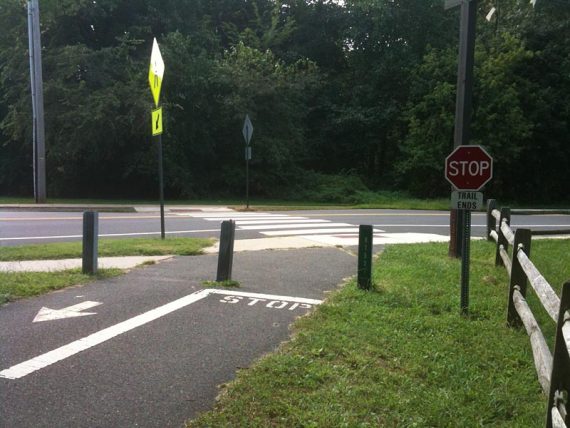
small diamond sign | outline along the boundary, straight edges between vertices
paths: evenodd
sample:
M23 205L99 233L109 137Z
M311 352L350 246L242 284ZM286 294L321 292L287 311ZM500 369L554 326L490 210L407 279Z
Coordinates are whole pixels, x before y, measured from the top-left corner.
M253 126L248 114L246 116L243 127L242 131L246 145L249 145L252 137L253 131Z
M153 110L152 113L152 135L154 136L161 135L163 132L162 110L162 108L158 108L160 109Z

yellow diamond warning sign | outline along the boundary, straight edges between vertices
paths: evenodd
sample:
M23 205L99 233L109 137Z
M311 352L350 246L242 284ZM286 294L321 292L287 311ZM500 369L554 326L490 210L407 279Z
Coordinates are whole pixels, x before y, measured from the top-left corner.
M152 135L155 136L160 135L163 133L162 112L162 108L158 108L160 109L153 110L152 113Z
M149 83L150 87L156 106L158 107L162 83L165 67L156 38L153 40L153 45L149 70Z

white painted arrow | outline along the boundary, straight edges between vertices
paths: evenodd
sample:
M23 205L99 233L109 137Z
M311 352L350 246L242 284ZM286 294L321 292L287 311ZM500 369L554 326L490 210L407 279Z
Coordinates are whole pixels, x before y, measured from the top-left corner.
M58 310L51 309L46 307L42 307L32 322L39 322L55 320L76 317L91 315L97 314L93 312L80 312L94 307L102 304L101 302L87 301Z

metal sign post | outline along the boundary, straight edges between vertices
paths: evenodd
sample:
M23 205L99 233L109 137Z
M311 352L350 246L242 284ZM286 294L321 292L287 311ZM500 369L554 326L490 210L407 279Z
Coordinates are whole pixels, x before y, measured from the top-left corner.
M461 5L460 41L455 121L454 146L465 145L469 144L472 107L474 52L476 28L477 0L446 0L445 5L445 10ZM449 249L449 255L452 257L458 257L462 247L462 236L464 228L462 215L458 215L458 211L452 209L450 219L450 233L451 237Z
M471 225L471 210L476 210L481 208L483 204L483 194L478 191L493 178L493 159L481 146L460 145L445 159L445 177L456 191L452 192L452 208L458 213L462 227L461 254L461 296L460 307L462 315L467 315L469 306L469 276Z
M251 159L251 149L250 142L252 137L253 131L253 126L248 114L246 115L242 131L244 138L246 147L245 148L246 173L246 209L249 209L249 162Z
M459 212L463 219L463 227L464 225L461 257L462 259L461 264L461 282L460 305L460 310L462 315L468 315L469 307L469 281L470 259L471 220L471 211L467 210L460 210Z
M157 109L152 111L151 119L152 135L157 144L158 158L159 192L160 203L161 233L161 239L165 239L164 199L163 166L162 134L163 130L163 109L159 106L160 94L165 67L156 38L153 41L153 45L149 70L149 83L152 95Z

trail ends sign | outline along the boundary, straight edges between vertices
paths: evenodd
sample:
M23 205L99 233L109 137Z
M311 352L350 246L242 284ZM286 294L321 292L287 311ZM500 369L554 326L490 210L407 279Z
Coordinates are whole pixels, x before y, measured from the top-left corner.
M464 145L456 148L445 160L445 178L458 190L467 190L476 191L480 189L492 178L493 160L491 156L480 146L474 145Z

